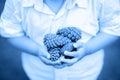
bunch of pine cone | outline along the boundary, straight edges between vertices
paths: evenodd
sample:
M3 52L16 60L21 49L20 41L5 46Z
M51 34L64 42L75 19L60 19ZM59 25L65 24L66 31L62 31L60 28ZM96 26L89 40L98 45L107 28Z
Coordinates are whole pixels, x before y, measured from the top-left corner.
M59 29L56 34L54 34L50 33L45 35L44 38L44 43L47 48L49 53L50 53L51 57L50 58L51 61L55 61L59 59L61 56L62 54L64 56L64 51L72 51L77 50L73 47L73 43L80 39L81 37L81 31L75 27L64 27L66 28ZM73 57L67 56L64 57L66 58L71 58Z

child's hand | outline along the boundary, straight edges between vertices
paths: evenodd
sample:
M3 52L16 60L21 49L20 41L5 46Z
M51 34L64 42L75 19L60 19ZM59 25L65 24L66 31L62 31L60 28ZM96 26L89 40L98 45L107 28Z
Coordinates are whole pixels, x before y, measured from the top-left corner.
M53 66L57 65L61 65L61 64L60 60L55 61L51 61L50 58L48 58L44 56L40 56L41 61L47 65L55 67Z
M64 53L65 56L75 57L71 59L66 59L65 57L61 57L61 62L65 64L63 65L70 66L74 64L80 60L85 56L86 56L86 52L84 47L82 47L83 44L81 42L79 46L74 45L72 46L78 47L77 50L78 51L74 51L70 52L66 51ZM75 44L76 44L76 43L75 42Z
M53 66L55 68L60 69L65 67L65 65L61 63L60 59L56 60L57 61L52 61L50 60L50 56L49 55L51 54L47 53L46 52L46 56L45 54L40 56L39 56L42 62L46 64L46 65Z
M50 55L47 50L45 46L41 46L43 47L40 47L38 52L38 56L42 62L46 64L47 65L53 66L56 65L60 65L61 64L60 60L55 61L51 61L50 59Z

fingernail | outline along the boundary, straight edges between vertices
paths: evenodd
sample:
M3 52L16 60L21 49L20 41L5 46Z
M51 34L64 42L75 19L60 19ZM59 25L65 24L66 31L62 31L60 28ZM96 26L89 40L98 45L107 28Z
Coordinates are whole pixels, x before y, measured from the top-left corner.
M64 57L61 57L60 60L60 62L64 60Z
M65 60L63 58L59 60L61 61L61 62Z
M69 51L64 51L64 54L67 54L68 52Z
M72 45L76 48L77 48L77 44L75 43Z

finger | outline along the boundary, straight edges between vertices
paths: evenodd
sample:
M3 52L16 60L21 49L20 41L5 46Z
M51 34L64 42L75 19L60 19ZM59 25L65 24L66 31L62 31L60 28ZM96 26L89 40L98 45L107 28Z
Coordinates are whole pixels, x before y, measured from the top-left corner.
M72 45L76 48L81 48L83 46L83 42L78 41Z
M74 51L70 52L66 51L64 53L65 56L77 57L78 56L78 52Z
M48 58L50 58L50 54L48 53L47 48L44 44L40 44L42 45L39 45L38 56L42 56Z
M46 53L43 53L43 57L45 57L49 59L51 57L49 53L48 52L44 52Z
M68 59L62 58L61 57L61 61L63 64L72 65L77 62L77 58Z
M54 68L60 69L65 67L65 65L63 64L59 64L61 65L54 65Z
M60 60L55 61L51 61L51 60L44 57L41 57L41 59L45 64L50 65L57 65L61 64Z
M50 55L47 51L39 50L39 54L37 55L42 56L49 59L50 57Z

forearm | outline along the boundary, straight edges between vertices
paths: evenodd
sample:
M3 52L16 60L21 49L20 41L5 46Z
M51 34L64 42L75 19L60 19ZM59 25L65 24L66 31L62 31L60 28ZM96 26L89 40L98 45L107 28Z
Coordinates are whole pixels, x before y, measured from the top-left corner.
M118 36L114 36L109 34L103 33L105 32L102 32L98 33L98 35L87 42L84 46L85 50L86 48L86 53L89 54L93 53L99 50L112 43L118 39Z
M37 56L39 48L39 47L35 42L28 38L24 36L20 37L10 38L8 38L8 42L9 42L14 46L22 51L26 52L33 55Z

